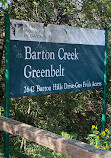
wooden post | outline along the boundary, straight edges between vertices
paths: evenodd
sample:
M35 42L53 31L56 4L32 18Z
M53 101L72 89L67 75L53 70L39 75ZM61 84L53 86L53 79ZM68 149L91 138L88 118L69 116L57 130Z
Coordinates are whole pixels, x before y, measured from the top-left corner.
M83 142L78 141L73 139L63 137L59 135L52 133L48 131L43 130L32 126L18 121L16 121L12 119L3 117L4 116L0 116L0 130L5 130L9 133L13 135L18 135L27 139L33 142L39 143L39 144L49 148L60 153L65 154L71 156L75 158L111 158L111 151L109 151L101 149L96 148Z

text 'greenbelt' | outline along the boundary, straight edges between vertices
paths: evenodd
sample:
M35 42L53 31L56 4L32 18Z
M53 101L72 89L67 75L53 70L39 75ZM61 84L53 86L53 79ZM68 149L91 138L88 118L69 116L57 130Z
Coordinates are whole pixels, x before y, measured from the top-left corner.
M41 78L46 77L60 77L65 76L65 69L61 64L57 66L59 67L57 68L53 68L55 67L51 64L49 68L47 69L32 69L32 66L30 65L26 65L24 68L24 77L28 79L29 78L38 78L43 77ZM42 50L43 51L36 51L38 52L32 51L32 50L30 46L26 46L24 47L25 49L25 60L56 60L56 56L55 52L52 51L50 52ZM59 48L58 51L57 56L59 60L79 60L78 53L77 54L77 50L78 49L74 48L74 52L67 52L63 49L65 48Z

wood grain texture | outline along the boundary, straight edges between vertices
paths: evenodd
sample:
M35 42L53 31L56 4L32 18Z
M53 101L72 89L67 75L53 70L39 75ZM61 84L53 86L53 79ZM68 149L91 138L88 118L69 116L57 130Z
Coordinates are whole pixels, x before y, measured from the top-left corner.
M1 131L5 131L13 135L18 135L27 139L33 142L35 142L39 144L47 147L53 150L64 154L69 155L75 158L111 158L111 152L106 150L98 149L94 147L83 142L78 141L73 139L66 138L56 134L52 133L48 131L43 130L32 126L12 119L6 118L2 116L0 116L0 129Z

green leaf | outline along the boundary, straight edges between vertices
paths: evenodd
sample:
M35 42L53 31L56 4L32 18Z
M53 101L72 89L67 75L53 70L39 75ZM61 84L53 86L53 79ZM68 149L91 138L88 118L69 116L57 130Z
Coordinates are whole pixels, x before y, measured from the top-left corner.
M89 137L95 137L97 135L95 134L89 134Z
M95 139L96 143L96 147L99 143L99 138L97 138Z
M94 131L93 133L96 135L100 134L99 133L99 131Z
M38 3L34 1L33 4L36 6Z
M68 33L66 29L64 29L65 33L67 34Z
M51 13L54 13L54 8L51 8L47 7L46 10L47 11Z
M2 4L5 5L7 2L7 0L2 0Z
M61 15L66 15L68 13L65 12Z

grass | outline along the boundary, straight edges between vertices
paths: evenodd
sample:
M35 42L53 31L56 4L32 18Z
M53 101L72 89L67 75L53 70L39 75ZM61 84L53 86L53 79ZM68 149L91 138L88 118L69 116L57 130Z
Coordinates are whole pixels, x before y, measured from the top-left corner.
M69 156L67 156L56 152L49 149L49 148L41 146L41 145L35 143L29 142L31 141L26 141L26 147L24 148L23 149L21 153L20 150L21 138L19 137L12 136L14 137L10 138L10 158L72 158ZM3 148L4 144L3 146L3 141L1 141L0 144L0 155L4 155Z

